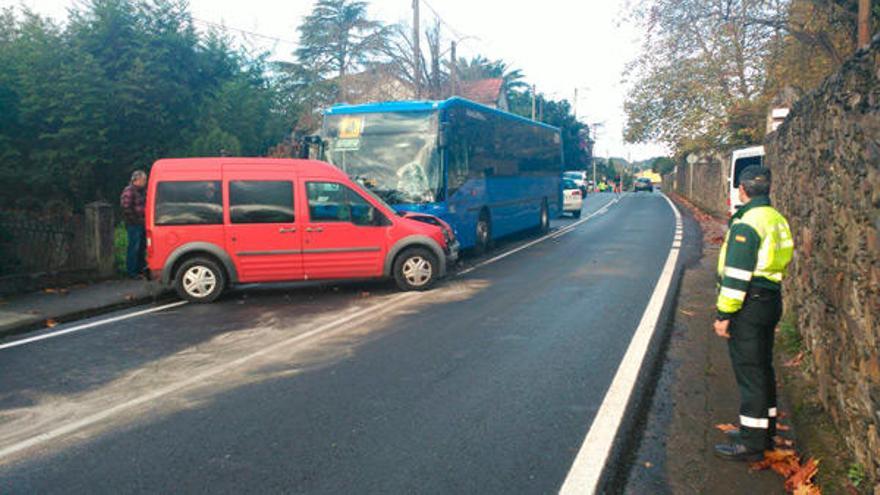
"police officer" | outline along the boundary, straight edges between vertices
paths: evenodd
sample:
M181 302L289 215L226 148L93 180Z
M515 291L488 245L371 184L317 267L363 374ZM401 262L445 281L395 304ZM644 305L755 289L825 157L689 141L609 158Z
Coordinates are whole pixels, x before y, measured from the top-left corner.
M790 229L786 219L770 205L771 173L766 167L752 165L742 171L740 176L739 195L744 205L731 219L726 237L720 253L718 268L720 290L717 301L717 317L714 327L716 334L728 340L729 352L740 394L740 428L730 433L731 443L715 445L716 454L723 459L742 461L754 461L762 459L764 450L772 449L776 423L776 388L773 360L774 330L782 314L781 285L786 268L792 257L794 245Z

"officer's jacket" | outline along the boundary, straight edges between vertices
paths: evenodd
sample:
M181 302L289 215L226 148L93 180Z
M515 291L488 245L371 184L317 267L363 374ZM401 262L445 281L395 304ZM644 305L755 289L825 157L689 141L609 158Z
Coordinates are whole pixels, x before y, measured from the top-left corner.
M718 317L728 318L740 310L750 286L779 291L785 270L793 255L794 244L789 225L785 218L771 206L769 198L764 195L752 199L731 218L728 230L720 253L718 265L718 275L720 290L717 301Z

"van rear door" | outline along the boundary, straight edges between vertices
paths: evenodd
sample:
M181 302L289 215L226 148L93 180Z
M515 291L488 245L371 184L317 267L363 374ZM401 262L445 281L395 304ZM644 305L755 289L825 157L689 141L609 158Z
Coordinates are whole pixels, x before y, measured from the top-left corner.
M233 258L241 282L295 281L304 279L302 251L302 230L295 211L295 174L277 165L240 164L224 164L223 174L227 200L225 233L227 250Z

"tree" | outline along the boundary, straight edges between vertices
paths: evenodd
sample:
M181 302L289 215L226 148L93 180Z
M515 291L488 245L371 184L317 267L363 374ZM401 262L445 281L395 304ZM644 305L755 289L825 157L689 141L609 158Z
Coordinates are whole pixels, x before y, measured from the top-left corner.
M303 68L323 78L334 76L342 81L346 75L362 67L371 57L381 53L387 44L392 29L367 17L367 2L355 0L318 0L313 10L299 28L300 38L300 46L295 52L299 64ZM340 88L341 95L344 99L345 88Z
M651 169L656 173L661 175L665 175L671 173L674 169L676 165L672 159L668 157L658 157L653 159L651 165Z
M447 88L449 79L449 73L443 70L442 51L444 40L442 35L440 21L436 20L434 24L425 31L425 43L420 43L420 48L423 47L419 62L421 80L424 84L424 96L430 99L441 99L448 96ZM383 51L386 60L374 65L384 65L390 68L396 77L413 88L415 87L415 67L413 55L414 49L411 26L406 23L390 26L390 35ZM427 49L427 57L424 50Z
M494 78L499 78L503 80L502 91L507 93L529 87L524 80L525 77L521 70L513 68L506 62L500 59L492 61L481 55L477 55L469 60L463 57L456 61L456 68L459 79L463 81L470 81Z
M642 55L629 66L627 73L632 84L625 105L628 120L625 135L628 142L662 141L680 154L695 149L727 147L755 143L763 139L766 113L771 99L788 88L804 91L815 87L854 50L858 0L652 0L632 5L632 20L643 26L647 33ZM880 9L875 9L874 18L880 20Z
M641 56L628 67L628 76L635 80L624 107L629 121L625 133L629 142L657 140L679 149L723 146L752 141L755 137L748 133L734 134L727 125L728 108L756 101L766 80L763 63L770 50L766 40L774 36L774 28L762 24L749 22L746 18L765 16L774 2L753 0L654 0L635 7L634 17L648 32Z
M89 0L71 11L63 27L23 9L19 17L9 8L0 13L0 178L5 185L0 191L0 209L43 209L48 203L64 205L68 210L80 210L86 203L100 198L114 203L133 168L148 168L157 158L198 154L219 154L220 149L258 156L283 139L293 118L276 81L269 77L263 57L254 57L234 49L227 40L213 32L203 37L195 32L184 0Z

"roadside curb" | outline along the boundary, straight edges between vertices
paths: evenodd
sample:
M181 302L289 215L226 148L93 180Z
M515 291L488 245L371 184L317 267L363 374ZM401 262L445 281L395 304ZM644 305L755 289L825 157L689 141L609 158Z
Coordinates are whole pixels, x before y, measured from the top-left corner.
M76 310L54 315L36 315L23 321L4 325L0 325L0 340L49 328L46 323L49 319L59 324L66 323L102 315L120 310L147 304L163 302L172 299L170 291L163 290L153 294L140 296L88 308Z

